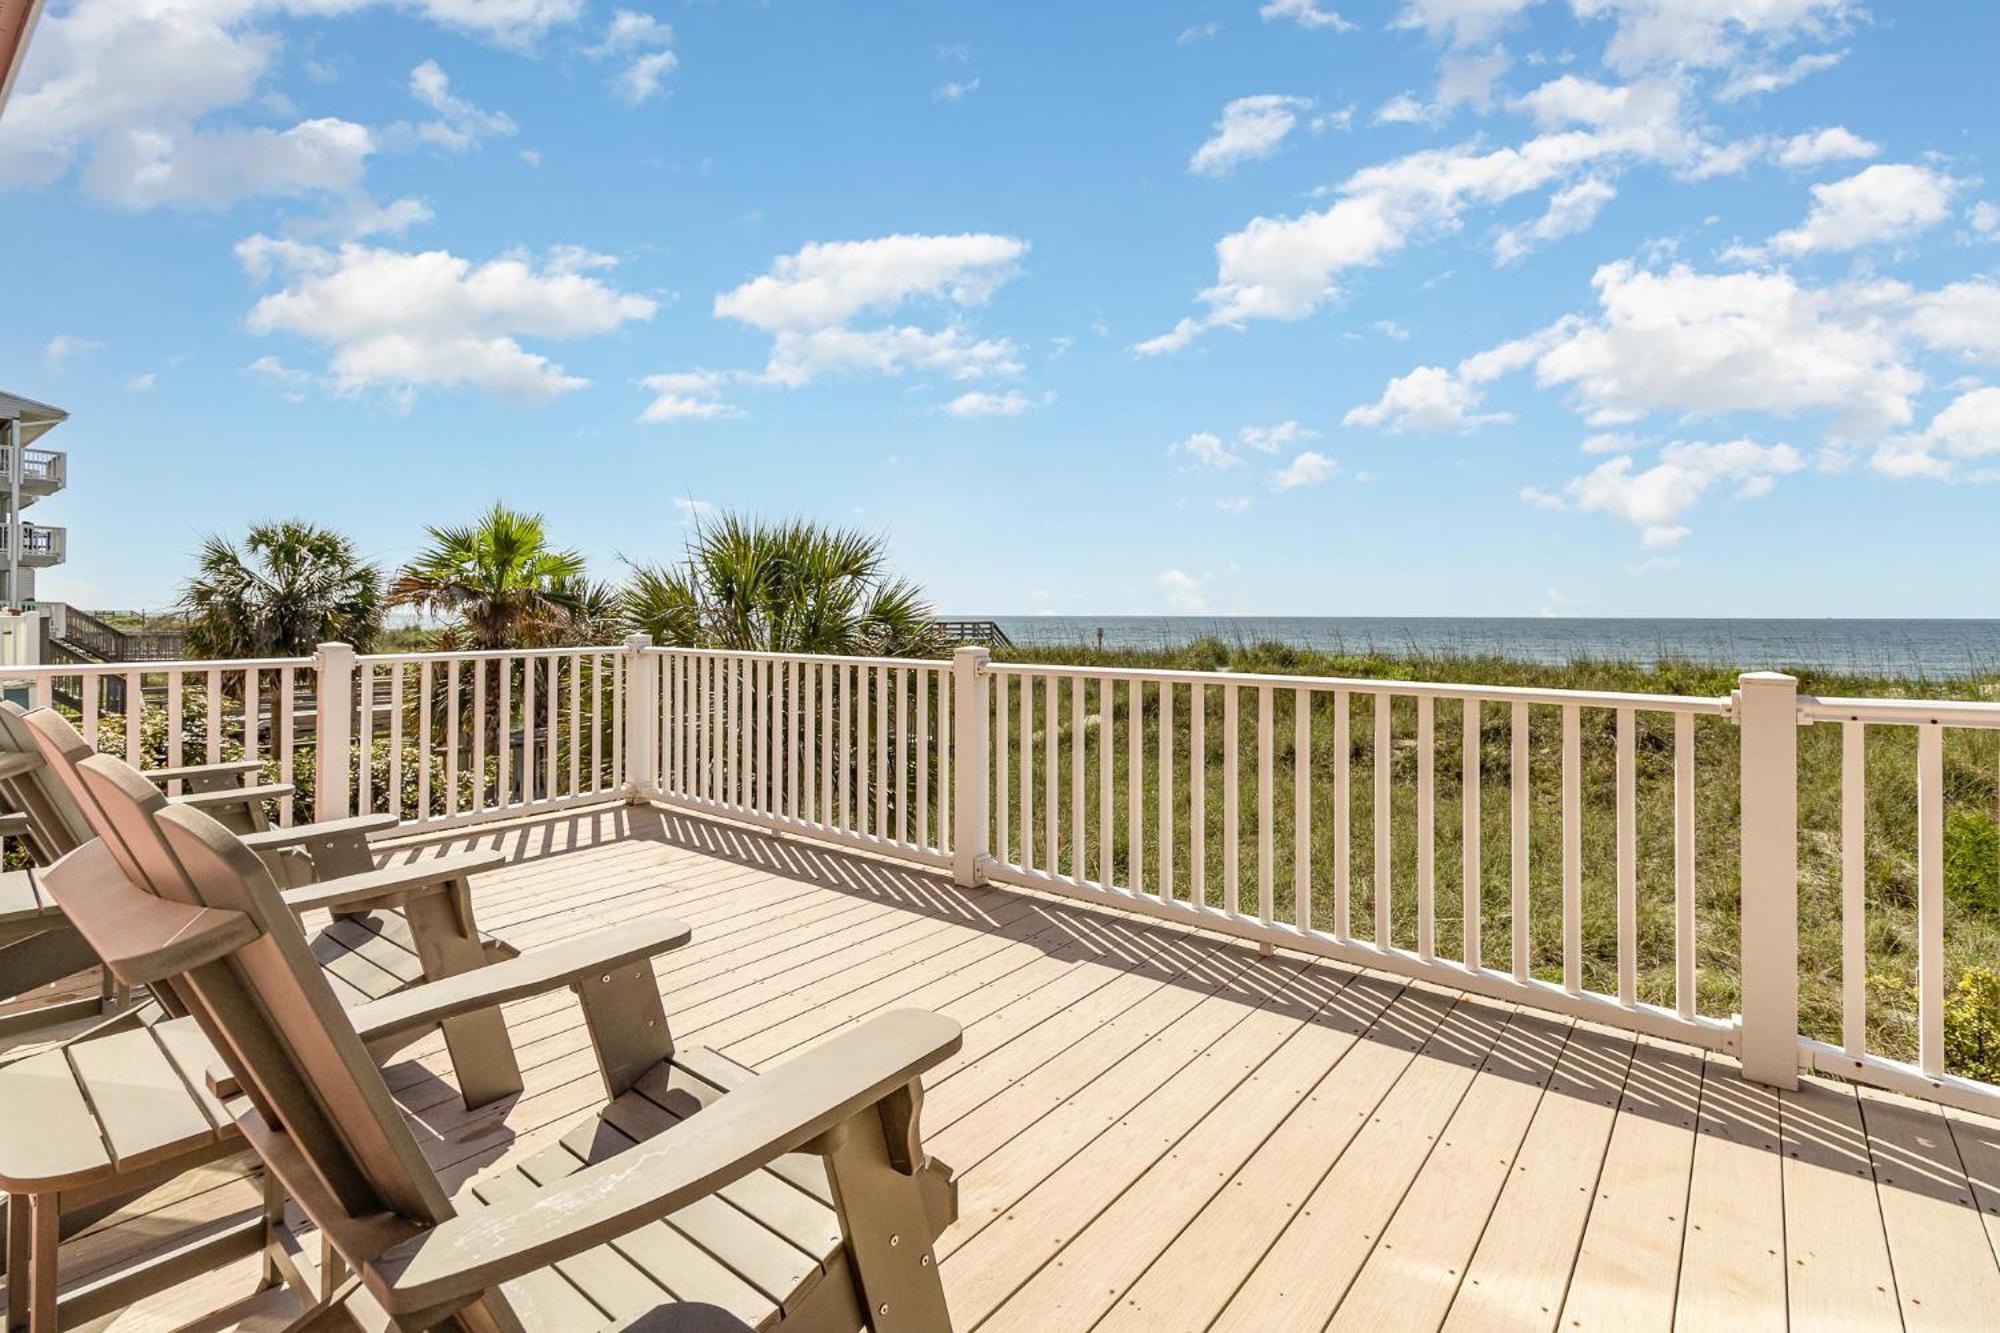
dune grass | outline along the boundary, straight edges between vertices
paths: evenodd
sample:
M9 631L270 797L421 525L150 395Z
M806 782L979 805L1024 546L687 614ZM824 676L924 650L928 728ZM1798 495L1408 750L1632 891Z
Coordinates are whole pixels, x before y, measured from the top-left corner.
M1335 698L1272 688L1270 868L1260 864L1259 690L1238 690L1235 882L1242 910L1259 912L1266 878L1272 917L1299 920L1297 782L1307 783L1306 849L1309 922L1322 930L1335 926ZM1104 880L1103 683L1058 680L1052 711L1046 678L1002 675L994 697L1007 711L1005 852L1009 860L1075 875L1080 797L1084 878ZM1109 670L1146 667L1724 696L1736 686L1735 670L1692 662L1577 661L1555 667L1497 657L1346 655L1205 640L1177 650L1014 649L996 655L996 664L1040 662ZM2000 944L2000 732L1949 730L1945 738L1947 985L1962 992L1951 1007L1948 1044L1959 1072L1994 1078L2000 1065L1986 1055ZM1868 738L1866 924L1870 1050L1914 1059L1916 954L1915 733L1907 727L1871 727ZM1171 833L1163 835L1159 687L1140 690L1137 837L1133 832L1130 688L1111 686L1109 882L1159 892L1164 849L1175 897L1194 895L1190 688L1173 689ZM1726 1017L1739 1006L1738 736L1727 718L1695 719L1695 939L1698 1013ZM1836 1044L1841 1037L1840 728L1816 725L1800 730L1800 937L1802 1029ZM1675 1004L1673 718L1641 710L1635 714L1638 994L1644 1002ZM1585 707L1578 716L1581 756L1582 984L1616 993L1615 711ZM1526 935L1530 970L1553 982L1562 979L1561 708L1536 704L1528 709L1529 876ZM1478 710L1477 859L1481 962L1503 970L1512 966L1510 708L1489 702ZM1434 938L1439 957L1463 959L1466 717L1459 700L1434 705ZM1418 947L1419 702L1404 696L1392 706L1387 754L1390 938L1397 946ZM1374 698L1358 690L1348 698L1348 879L1352 934L1375 938L1377 773ZM1201 898L1226 906L1231 858L1223 760L1228 735L1222 689L1205 690ZM2000 686L1996 677L1933 679L1797 670L1803 694L1981 699ZM1297 763L1298 706L1308 708L1306 764ZM1080 790L1074 752L1080 701L1083 744ZM1030 750L1032 790L1022 792L1022 750ZM1053 794L1049 778L1051 710L1055 748ZM1032 842L1022 847L1024 794ZM1030 693L1023 746L1022 690Z

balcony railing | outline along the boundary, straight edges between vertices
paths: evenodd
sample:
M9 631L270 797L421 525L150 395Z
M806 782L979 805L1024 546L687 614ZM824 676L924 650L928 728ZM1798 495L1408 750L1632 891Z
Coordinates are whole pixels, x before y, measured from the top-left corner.
M62 451L29 448L22 451L21 481L24 488L43 493L61 489L66 485L67 455ZM11 460L8 451L0 449L0 483L10 479Z
M260 756L273 780L299 784L282 818L393 812L411 832L618 799L655 802L946 869L960 882L1019 884L1736 1055L1748 1076L1785 1087L1810 1068L1986 1112L2000 1110L2000 1088L1954 1069L1945 1038L1953 969L1977 962L1947 928L1969 889L1958 861L1947 895L1947 823L1992 818L2000 795L1989 732L2000 732L2000 704L1801 697L1789 676L1748 675L1725 697L998 663L971 647L944 661L660 649L635 640L621 646L360 657L335 644L306 659L16 667L6 677L65 707L97 745L150 765ZM1837 967L1800 968L1800 932L1837 944Z
M44 566L62 563L66 557L66 528L23 523L21 527L21 557L24 564ZM10 549L11 525L0 524L0 559L4 559L4 553Z

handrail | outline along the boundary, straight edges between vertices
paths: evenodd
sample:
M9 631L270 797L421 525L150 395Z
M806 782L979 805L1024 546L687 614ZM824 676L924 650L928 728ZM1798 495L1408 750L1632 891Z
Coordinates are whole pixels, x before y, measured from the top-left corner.
M1011 884L1406 976L1737 1056L1747 1077L1785 1087L1810 1068L1972 1109L2000 1112L2000 1086L1969 1077L1947 1055L1947 1009L1960 961L1948 960L1947 817L1969 807L1957 790L1992 761L1952 731L2000 730L2000 701L1799 696L1791 676L1749 672L1730 697L992 660L984 648L962 647L948 660L623 645L363 655L329 644L310 657L9 667L4 675L65 702L87 735L122 710L128 754L137 755L143 713L164 709L171 761L260 756L277 782L312 774L315 817L392 811L404 830L436 829L601 801L647 801L942 869L962 884ZM1801 888L1801 831L1824 832L1838 791L1839 1045L1824 1042L1832 980L1799 960ZM1916 973L1886 1032L1869 968L1881 912L1891 911ZM1871 888L1885 851L1914 870L1914 901L1889 904ZM1915 811L1889 848L1880 811L1894 798ZM1710 986L1698 970L1719 948L1740 985ZM1731 894L1735 924L1715 935L1704 903Z
M994 662L987 669L992 672L1023 676L1102 679L1129 682L1188 684L1225 684L1233 686L1346 691L1407 697L1422 697L1594 707L1629 707L1643 710L1711 716L1729 716L1733 706L1731 697L1688 696L1652 693L1425 682L1375 677L1318 677L1277 673L1209 672L1174 669Z

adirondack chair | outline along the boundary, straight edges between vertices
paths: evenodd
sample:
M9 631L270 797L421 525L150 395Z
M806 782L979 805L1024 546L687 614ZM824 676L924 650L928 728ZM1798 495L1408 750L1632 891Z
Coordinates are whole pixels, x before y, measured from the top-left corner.
M0 873L0 1001L9 1000L96 965L96 959L39 887L32 868ZM19 838L37 865L46 866L93 835L73 803L48 787L41 771L43 761L23 721L24 710L10 701L0 701L0 812L0 835ZM229 762L151 771L148 776L156 783L186 787L185 801L205 804L229 826L251 830L264 818L263 800L289 790L280 786L245 786L246 776L260 766L253 762ZM122 1009L128 1000L107 972L98 997L50 1004L0 1018L0 1035L12 1035L36 1026Z
M46 866L94 835L71 795L49 782L42 757L19 704L0 700L0 812L0 834L20 838L37 866ZM96 965L96 959L38 886L32 868L0 873L0 1001L9 1000ZM242 760L148 770L147 777L185 803L202 805L228 826L248 833L268 830L265 802L290 794L289 785L254 783L259 761ZM0 1035L12 1035L40 1026L124 1009L128 1000L107 972L98 997L48 1004L0 1018ZM286 858L292 882L309 882L314 869L290 841L268 853Z
M365 836L380 820L366 818L243 834L244 845L263 856L269 866L290 866L277 854L309 848L308 867L330 875L304 887L284 890L283 901L297 915L322 910L336 915L312 937L313 952L346 1005L362 1006L421 981L437 980L515 955L516 950L476 931L470 898L469 875L505 864L498 853L459 853L376 869ZM144 823L124 830L112 823L81 776L78 766L95 752L56 710L39 709L15 718L46 761L39 773L55 775L48 801L81 813L83 825L97 833L128 874L173 873L170 862L146 858L155 834ZM441 1024L463 1097L474 1108L522 1090L519 1067L497 1009L456 1015ZM386 1035L374 1047L378 1059L428 1034L434 1028ZM161 997L171 1013L185 1012L183 1003L169 992ZM184 797L170 797L166 802L196 808Z
M162 986L153 998L44 1053L0 1064L0 1123L40 1123L41 1134L0 1136L0 1182L10 1199L0 1236L10 1242L9 1285L25 1284L25 1259L10 1246L26 1243L28 1212L45 1215L60 1237L76 1233L129 1198L189 1170L242 1149L241 1138L199 1084L208 1044L170 987ZM359 1007L408 986L513 957L517 951L472 929L468 876L504 862L498 854L457 855L377 869L366 845L366 833L394 819L386 816L243 835L294 877L325 872L321 881L283 893L295 915L322 908L349 913L313 931L311 947L344 1004ZM86 741L51 709L23 715L0 706L0 721L37 750L33 765L13 765L26 804L73 849L99 831L107 851L132 874L143 873L140 860L82 785L74 765L92 752ZM463 1098L475 1108L521 1090L521 1074L504 1023L491 1006L451 1015L441 1024ZM198 1260L221 1263L262 1245L262 1226L254 1219L225 1228L172 1253L160 1271L124 1270L62 1297L75 1320L152 1290ZM65 976L99 961L83 936L69 928L53 899L31 878L36 896L25 921L41 965ZM53 1274L45 1274L9 1300L15 1312L55 1307ZM441 1026L434 1024L380 1035L371 1049L379 1060ZM175 795L171 804L208 804Z
M185 877L128 877L98 843L69 855L46 876L50 890L113 970L130 985L172 981L214 1043L243 1097L230 1106L247 1141L349 1271L334 1285L286 1271L310 1308L295 1328L447 1326L489 1333L534 1329L718 1327L716 1306L751 1327L941 1333L951 1327L932 1247L956 1209L946 1173L926 1158L919 1130L921 1075L959 1049L960 1028L946 1017L911 1009L881 1015L764 1074L752 1074L704 1052L676 1050L649 960L687 937L655 920L603 933L630 941L617 962L553 979L576 990L609 1101L551 1147L449 1200L366 1051L371 1035L531 991L513 978L535 971L535 953L343 1013L263 863L233 834L197 810L168 806L133 769L102 755L83 761L80 776L129 843L172 858Z

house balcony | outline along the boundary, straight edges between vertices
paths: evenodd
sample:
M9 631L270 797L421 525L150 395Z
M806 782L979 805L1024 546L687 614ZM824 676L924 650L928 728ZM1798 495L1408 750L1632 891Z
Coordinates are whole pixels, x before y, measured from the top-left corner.
M63 451L27 448L22 450L20 486L23 508L34 499L48 496L64 489L67 483L67 454ZM0 449L0 492L11 490L12 461L6 449Z
M20 562L24 568L43 568L61 564L66 560L66 528L24 523L21 530ZM0 559L9 548L11 530L9 525L0 524Z
M1784 1070L1770 1069L1771 1029L1758 892L1790 839L1758 747L1799 745L1808 782L1819 759L1798 734L1855 727L1912 728L1918 824L1941 820L1942 732L2000 726L1994 705L1800 699L1755 676L1733 700L993 664L868 661L605 648L202 663L47 667L28 673L89 730L107 715L99 689L131 679L182 735L180 709L218 689L226 714L168 762L219 758L223 739L246 736L280 781L316 763L316 816L395 814L394 859L475 848L509 858L472 887L478 926L527 951L625 921L686 920L694 941L655 966L674 1040L765 1069L886 1008L932 1008L963 1025L963 1050L925 1078L924 1143L958 1174L958 1218L936 1249L956 1330L1806 1328L1990 1328L2000 1281L1989 1225L2000 1204L2000 1089L1946 1069L1939 1048L1901 1064L1865 1026L1829 1046L1786 1010ZM518 1097L466 1111L441 1037L401 1051L386 1079L448 1187L542 1152L598 1091L588 1029L558 996L506 1007L527 1086ZM259 1213L265 1190L247 1157L141 1196L64 1245L66 1282L173 1252L189 1230ZM249 1255L129 1311L173 1325L277 1327L298 1311ZM1459 774L1482 772L1444 723L1452 713L1491 723L1501 792L1462 824ZM604 1308L646 1276L606 1246L565 1277ZM1693 783L1735 781L1745 784L1722 846L1691 826ZM1741 875L1746 897L1726 939L1674 913ZM1573 891L1575 931L1516 928L1509 908ZM1556 771L1507 762L1513 724L1561 735ZM1726 957L1746 975L1722 1000L1687 983ZM1656 788L1688 836L1634 830ZM1386 759L1381 812L1415 842L1374 841L1374 762ZM1645 911L1646 990L1615 902ZM1496 853L1483 882L1437 850L1484 843ZM1325 765L1302 799L1278 781L1304 754ZM1921 854L1912 889L1927 917L1942 880ZM1521 876L1510 878L1512 837L1545 825ZM1611 717L1602 752L1580 715ZM1126 801L1124 774L1158 778ZM1695 878L1694 851L1728 865Z

